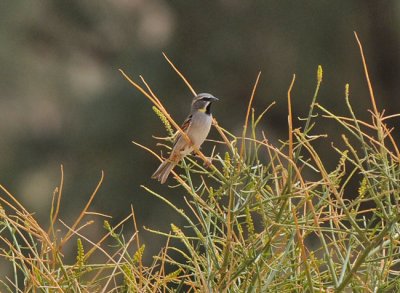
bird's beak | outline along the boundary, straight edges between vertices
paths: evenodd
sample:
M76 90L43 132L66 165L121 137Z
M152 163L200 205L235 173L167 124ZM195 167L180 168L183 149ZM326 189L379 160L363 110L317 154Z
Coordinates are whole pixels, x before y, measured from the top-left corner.
M211 101L219 101L219 99L213 96L211 99L213 100Z

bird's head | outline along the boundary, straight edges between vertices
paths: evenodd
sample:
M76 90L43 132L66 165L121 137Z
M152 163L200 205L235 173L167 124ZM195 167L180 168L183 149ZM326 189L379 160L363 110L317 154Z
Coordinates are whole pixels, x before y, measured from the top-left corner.
M203 112L207 114L210 114L211 112L211 105L214 101L218 101L219 99L210 94L206 93L201 93L194 97L194 98L192 102L192 112L199 111L199 112Z

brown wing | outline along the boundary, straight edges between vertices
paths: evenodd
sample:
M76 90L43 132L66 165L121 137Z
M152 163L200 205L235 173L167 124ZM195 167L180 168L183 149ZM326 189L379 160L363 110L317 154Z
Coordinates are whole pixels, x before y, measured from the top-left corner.
M185 120L182 124L181 127L181 129L185 132L187 132L187 130L190 124L192 117L191 113ZM181 135L178 130L177 133L175 137L175 140L173 145L174 147L177 141L178 141L181 136Z
M192 117L192 115L189 115L182 124L181 127L181 129L185 132L186 132L190 124Z

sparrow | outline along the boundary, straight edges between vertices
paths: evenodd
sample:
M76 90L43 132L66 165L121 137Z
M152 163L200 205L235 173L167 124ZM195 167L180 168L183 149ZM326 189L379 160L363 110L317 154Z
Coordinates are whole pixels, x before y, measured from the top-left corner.
M172 150L168 159L164 160L152 176L153 179L157 179L162 185L166 181L170 173L173 169L183 158L194 150L193 146L195 146L198 150L205 140L210 130L212 123L211 104L219 99L208 93L201 93L194 97L191 106L191 110L189 115L183 123L181 127L182 131L186 133L192 143L189 143L179 132L175 140Z

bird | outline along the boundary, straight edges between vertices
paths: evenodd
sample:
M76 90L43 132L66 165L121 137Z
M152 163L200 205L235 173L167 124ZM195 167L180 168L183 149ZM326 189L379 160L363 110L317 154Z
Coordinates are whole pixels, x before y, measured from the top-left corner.
M151 178L159 180L161 184L165 183L170 173L173 169L183 158L194 150L193 145L198 150L205 140L209 133L212 123L211 104L219 99L208 93L200 93L193 98L191 105L191 110L189 116L184 121L181 127L182 131L188 136L191 142L190 144L179 132L173 145L169 158L164 160L153 174Z

